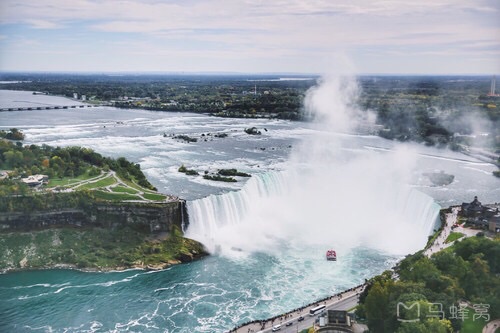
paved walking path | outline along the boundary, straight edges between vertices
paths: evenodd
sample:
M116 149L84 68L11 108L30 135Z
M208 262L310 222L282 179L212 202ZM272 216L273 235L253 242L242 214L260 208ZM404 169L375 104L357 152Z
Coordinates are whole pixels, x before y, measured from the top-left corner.
M424 254L429 257L433 254L438 252L441 250L451 246L455 243L455 241L447 243L445 241L452 231L461 233L465 235L465 236L461 238L474 236L481 231L460 226L453 229L452 228L458 221L458 213L461 209L461 207L452 207L451 213L446 214L444 225L442 230L439 235L435 240L433 244L426 250L425 250Z

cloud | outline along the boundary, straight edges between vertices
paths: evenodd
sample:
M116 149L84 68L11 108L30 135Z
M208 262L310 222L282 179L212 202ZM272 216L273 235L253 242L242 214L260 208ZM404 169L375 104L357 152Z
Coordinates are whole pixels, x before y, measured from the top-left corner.
M77 35L87 36L79 42L86 42L88 47L93 47L92 40L112 41L117 40L128 43L130 52L137 50L135 46L145 42L158 52L172 55L176 52L198 52L202 58L210 54L217 58L216 49L223 56L241 56L241 52L248 52L260 58L280 56L292 58L302 57L303 67L319 66L320 60L332 53L343 52L354 54L368 66L370 56L379 57L395 52L404 52L405 48L413 46L415 54L425 52L464 54L471 51L471 41L477 40L491 45L484 51L490 53L495 50L495 45L500 45L498 15L500 11L500 3L493 0L478 0L473 3L467 0L422 0L415 2L396 0L336 0L246 0L236 1L222 0L186 1L124 0L41 0L37 1L21 0L1 0L0 5L0 29L8 29L10 35L28 38L42 38L49 44L57 43L56 39ZM491 56L487 66L493 68L499 62ZM270 61L266 67L272 68L274 64ZM462 67L468 67L464 58ZM48 31L58 32L57 36Z
M63 27L63 25L56 23L44 20L34 19L29 19L24 21L29 24L32 28L37 29L59 29Z

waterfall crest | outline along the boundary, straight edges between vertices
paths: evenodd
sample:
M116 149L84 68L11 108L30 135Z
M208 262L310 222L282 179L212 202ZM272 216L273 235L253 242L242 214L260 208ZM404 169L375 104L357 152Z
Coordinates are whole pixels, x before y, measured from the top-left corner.
M399 254L417 250L425 245L426 239L436 225L440 208L430 196L402 184L395 185L378 197L366 200L367 196L359 194L336 196L332 193L331 199L320 193L312 195L310 186L298 186L297 175L282 171L254 175L240 190L218 195L214 195L188 202L189 226L186 235L203 243L212 252L234 249L246 251L274 251L285 242L294 241L309 245L330 244L351 248L357 246L367 246L386 252ZM336 189L341 193L346 192L341 188ZM359 190L366 193L366 189Z

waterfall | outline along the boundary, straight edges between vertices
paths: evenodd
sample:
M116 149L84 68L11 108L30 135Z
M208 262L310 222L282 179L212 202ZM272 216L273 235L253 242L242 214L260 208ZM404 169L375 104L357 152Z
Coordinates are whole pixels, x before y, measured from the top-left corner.
M412 146L400 144L385 152L343 149L352 147L339 133L346 133L362 114L354 107L359 88L353 78L329 76L319 81L319 85L307 91L304 109L317 117L317 130L313 135L303 138L291 153L285 172L273 172L257 175L247 182L240 191L211 196L188 203L189 226L186 235L201 242L211 251L225 252L228 248L243 252L264 251L278 253L290 246L310 253L311 248L326 249L333 246L337 249L348 250L357 247L363 247L395 254L406 254L419 250L426 244L427 238L435 225L439 210L433 199L407 185L417 165L417 153Z
M258 249L265 249L276 243L276 239L295 239L301 242L338 243L347 243L352 247L358 245L367 246L390 252L409 252L423 247L428 236L436 225L440 208L430 196L402 184L386 189L375 196L364 189L330 199L323 193L311 194L311 189L297 181L297 177L289 172L269 172L253 176L240 190L214 195L188 202L189 225L186 235L201 242L211 251L217 251L222 246L247 250ZM342 193L343 189L339 187L335 189Z
M240 191L231 191L223 194L213 195L200 199L187 202L189 226L186 232L188 237L201 241L209 248L213 250L212 241L221 228L241 223L248 215L251 210L261 205L263 201L273 196L283 195L287 187L286 172L270 172L255 175L250 179L246 183Z
M412 188L406 191L406 196L401 196L403 202L397 203L398 207L402 207L401 212L406 219L411 221L427 236L433 233L434 229L440 226L439 214L441 207L435 202L433 198L426 194Z

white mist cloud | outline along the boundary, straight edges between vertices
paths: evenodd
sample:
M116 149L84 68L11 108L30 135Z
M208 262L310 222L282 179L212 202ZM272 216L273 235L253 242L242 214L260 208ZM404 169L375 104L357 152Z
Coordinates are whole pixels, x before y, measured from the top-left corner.
M318 121L329 127L330 130L343 131L347 131L351 129L356 117L357 109L353 106L358 96L358 86L356 81L351 77L329 76L320 80L319 85L313 87L308 91L304 100L304 105L306 113L311 117L315 117Z
M327 249L332 247L343 253L359 246L370 248L393 254L407 254L423 247L434 224L437 211L436 206L431 198L410 188L408 184L418 156L408 145L400 144L394 150L385 152L365 150L352 151L344 149L352 136L345 133L356 125L359 111L353 103L358 95L358 86L354 78L330 76L323 78L317 87L310 90L306 98L306 109L315 116L318 126L316 133L306 139L293 151L286 173L270 180L264 179L258 186L256 180L250 180L241 193L211 199L211 207L225 207L220 211L208 209L199 217L203 220L203 230L196 230L196 224L188 232L188 236L197 238L213 250L233 252L229 249L240 249L244 252L279 252L289 245L307 252L312 248ZM258 187L272 188L267 192Z

